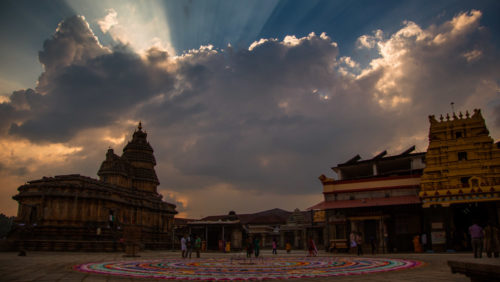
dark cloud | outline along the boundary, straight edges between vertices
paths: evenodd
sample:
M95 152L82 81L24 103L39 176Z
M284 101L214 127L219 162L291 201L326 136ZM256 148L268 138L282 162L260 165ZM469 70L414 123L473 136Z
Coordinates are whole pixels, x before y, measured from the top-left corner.
M19 166L13 167L6 165L0 162L0 174L6 175L23 176L27 174L28 172L28 168L23 166Z
M169 91L172 86L172 78L167 72L155 64L161 59L165 60L167 55L163 53L151 53L148 60L144 60L126 47L119 47L112 51L101 46L83 18L78 16L62 21L53 37L44 43L44 49L40 53L40 62L45 66L45 71L40 78L39 85L36 90L20 91L13 94L11 105L20 109L30 109L20 125L13 123L10 128L11 134L27 138L34 142L43 141L59 142L68 140L81 130L87 128L105 126L131 113L137 105L160 93Z

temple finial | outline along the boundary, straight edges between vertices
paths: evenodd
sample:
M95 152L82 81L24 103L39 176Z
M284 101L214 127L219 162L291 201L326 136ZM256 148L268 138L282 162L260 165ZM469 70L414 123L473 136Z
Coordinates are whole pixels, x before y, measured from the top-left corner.
M140 120L138 127L139 131L143 130L142 129L142 123Z

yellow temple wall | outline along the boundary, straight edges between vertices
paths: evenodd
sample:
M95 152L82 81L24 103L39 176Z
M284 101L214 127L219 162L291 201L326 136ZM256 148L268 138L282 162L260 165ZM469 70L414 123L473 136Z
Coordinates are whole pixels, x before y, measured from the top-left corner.
M475 110L471 116L467 112L465 116L460 113L458 116L454 114L445 118L441 116L440 121L436 120L434 116L430 116L429 144L426 156L426 166L421 181L421 191L419 195L423 198L425 207L435 204L446 206L452 203L467 203L487 201L500 201L499 193L500 189L500 150L489 135L484 119L481 114L480 110Z

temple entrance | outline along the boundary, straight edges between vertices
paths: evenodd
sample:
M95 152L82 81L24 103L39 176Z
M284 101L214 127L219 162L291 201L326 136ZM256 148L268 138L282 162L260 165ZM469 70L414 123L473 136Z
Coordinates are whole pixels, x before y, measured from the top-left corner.
M471 250L470 241L470 237L468 229L472 224L476 223L484 228L491 220L494 224L498 224L498 208L496 203L482 203L475 203L451 205L452 219L454 224L450 229L449 233L450 247L458 251L467 251Z
M207 249L212 250L218 250L219 248L219 240L223 239L222 238L222 231L220 226L209 226L208 229L207 236L208 234L207 241Z
M364 222L364 232L365 230L364 242L366 245L371 247L371 243L373 239L376 243L377 242L379 241L378 234L378 224L376 220L367 220L365 221Z

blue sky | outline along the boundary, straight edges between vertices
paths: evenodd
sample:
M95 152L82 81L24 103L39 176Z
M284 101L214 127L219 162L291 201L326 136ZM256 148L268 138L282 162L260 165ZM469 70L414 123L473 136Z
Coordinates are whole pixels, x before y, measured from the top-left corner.
M2 192L9 196L0 205L8 215L16 211L16 203L11 199L20 183L46 175L78 173L94 177L108 145L119 151L129 138L138 120L142 120L156 154L161 193L170 201L177 203L182 216L196 217L229 211L250 212L267 208L304 209L321 200L321 186L316 176L330 173L329 168L359 153L367 158L385 149L395 154L413 145L425 152L428 114L447 114L453 101L458 112L482 108L493 139L497 140L500 132L499 67L500 1L109 1L103 1L0 1L0 137L0 171Z

